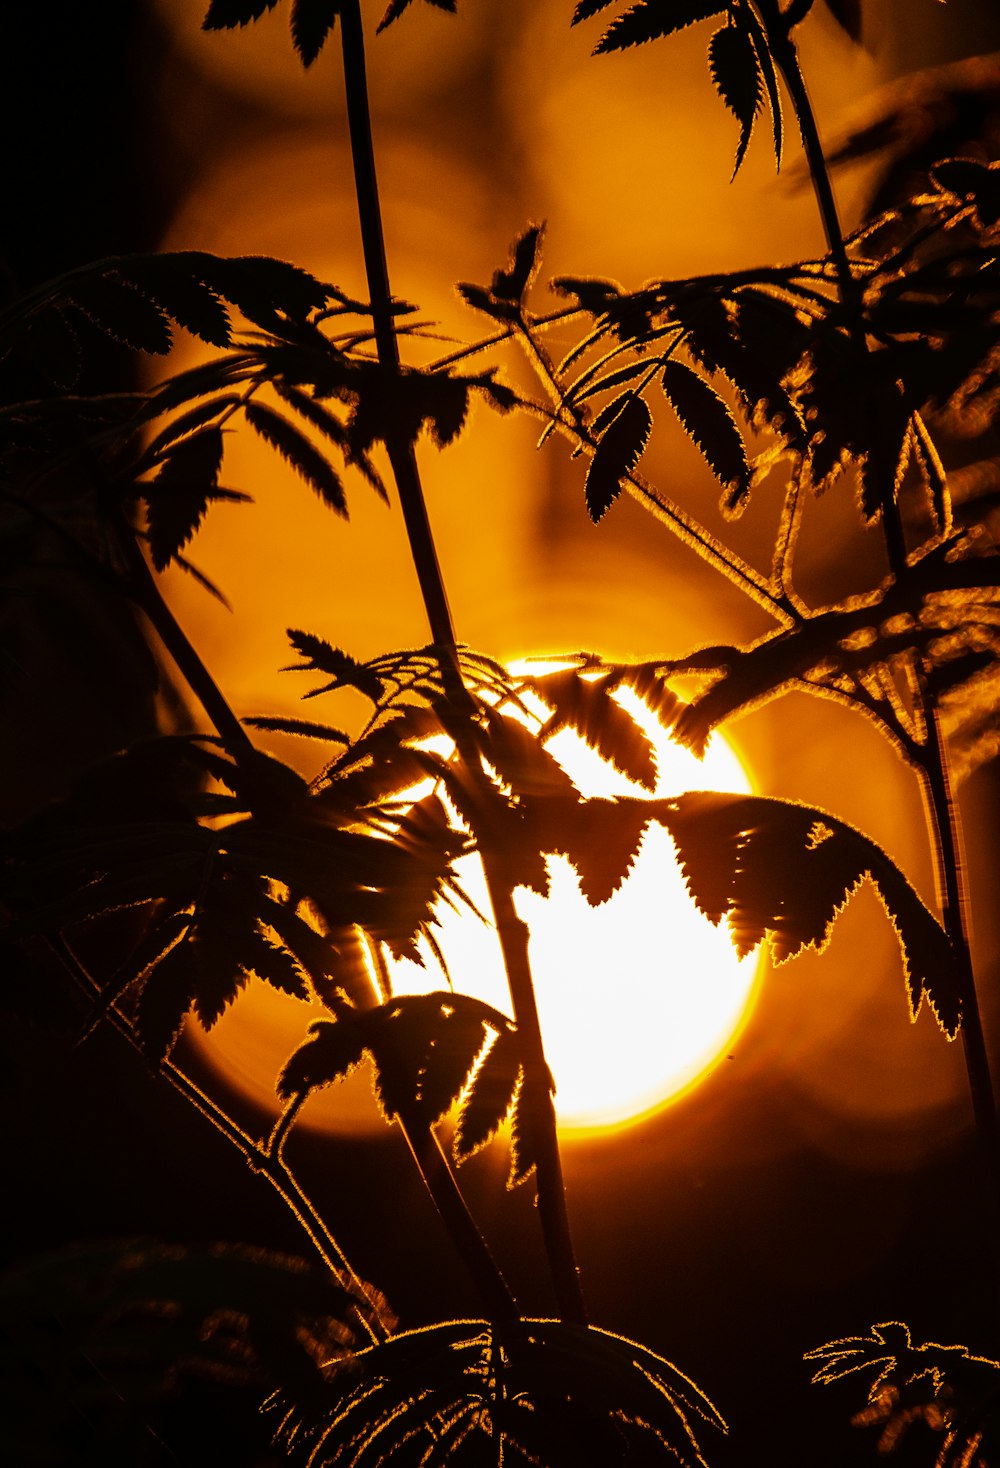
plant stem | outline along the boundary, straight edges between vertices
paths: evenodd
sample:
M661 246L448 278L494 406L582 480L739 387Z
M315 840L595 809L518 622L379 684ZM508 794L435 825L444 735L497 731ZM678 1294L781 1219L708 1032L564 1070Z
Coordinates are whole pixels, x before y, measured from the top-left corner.
M993 1200L1000 1219L1000 1127L968 937L969 909L958 819L937 711L925 696L924 711L927 733L920 766L929 822L936 833L937 870L943 921L957 961L962 1009L961 1033L977 1134Z
M455 633L427 513L413 444L392 442L391 434L386 446L397 487L412 554L451 709L450 732L479 792L483 830L488 830L496 794L484 775L467 721L475 706L462 680ZM340 14L348 120L367 280L379 361L390 381L403 375L394 323L372 139L363 36L359 0L345 0ZM566 1318L579 1321L585 1317L572 1247L549 1087L536 1080L529 1085L528 1105L537 1158L539 1211L559 1308ZM529 1055L545 1060L526 949L512 903L512 888L502 863L484 851L488 887L497 922L497 932L510 985L516 1025Z
M828 168L795 46L773 0L765 7L768 17L768 34L773 56L787 86L797 120L828 248L836 270L841 304L848 318L851 335L857 349L862 355L867 353L861 292L850 265ZM890 569L896 578L903 576L907 568L906 544L893 486L889 483L882 490L882 523Z
M252 742L163 597L155 578L139 546L134 531L119 511L110 520L120 548L125 559L131 593L151 624L188 685L197 698L229 753L238 761L254 757L256 752Z

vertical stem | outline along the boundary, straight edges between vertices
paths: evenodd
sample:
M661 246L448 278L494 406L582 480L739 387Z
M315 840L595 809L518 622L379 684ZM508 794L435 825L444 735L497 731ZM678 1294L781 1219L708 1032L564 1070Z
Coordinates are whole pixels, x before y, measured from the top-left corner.
M340 13L348 120L367 279L379 362L390 381L403 375L394 324L373 147L359 0L345 0ZM432 535L412 443L393 443L391 437L386 446L399 494L405 524L433 639L437 645L452 714L450 733L479 791L482 830L487 830L494 793L484 776L466 719L474 707L461 675L454 628ZM585 1317L572 1249L551 1097L540 1076L529 1084L530 1125L534 1134L539 1203L544 1237L560 1310L567 1318L582 1321ZM511 891L502 863L484 853L490 897L496 917L498 935L511 989L515 1020L530 1057L533 1076L542 1065L547 1076L523 928L514 912Z
M960 834L945 750L936 711L925 698L926 741L923 750L922 773L929 820L937 835L936 852L943 921L957 959L962 1007L961 1032L977 1135L995 1204L1000 1211L1000 1127L968 937L969 911Z
M852 338L859 352L867 353L860 291L850 265L828 168L795 46L784 19L769 20L768 33L773 55L788 89L798 124L829 252L837 273L839 296L848 319ZM906 572L907 560L904 532L892 485L887 485L882 492L882 523L890 569L894 577L898 578ZM777 11L776 4L767 8Z

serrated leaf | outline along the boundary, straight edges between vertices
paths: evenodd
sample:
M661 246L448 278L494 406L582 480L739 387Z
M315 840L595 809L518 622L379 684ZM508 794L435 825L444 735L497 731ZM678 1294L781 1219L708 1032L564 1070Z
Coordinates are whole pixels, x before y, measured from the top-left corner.
M584 488L585 500L591 519L597 524L621 492L625 477L634 470L647 444L652 428L651 414L644 400L636 394L624 394L610 406L616 409L615 416L608 422L596 447L588 469Z
M556 796L533 801L530 807L532 833L542 851L565 856L577 872L582 892L591 906L601 905L617 892L628 875L639 852L643 837L652 817L648 802L641 800L593 798L585 800L571 800Z
M377 32L381 32L399 18L410 5L411 0L391 0L378 25ZM455 14L457 10L457 0L426 0L434 8L450 14Z
M347 507L342 485L331 465L306 436L288 419L266 405L248 400L243 409L245 418L260 436L274 447L330 508L346 519Z
M247 25L258 19L266 12L274 8L279 0L211 0L202 28L206 30L221 29L230 29Z
M295 321L304 321L312 310L322 309L330 295L326 286L305 270L286 261L264 256L219 257L204 252L199 256L201 277L207 286L233 304L252 322L267 329L276 327L281 331L283 315Z
M715 391L700 375L678 362L671 360L664 363L660 380L665 394L685 430L699 448L716 477L727 490L727 498L731 501L742 498L749 489L751 471L744 442L733 416L728 407Z
M783 117L777 76L766 32L760 22L754 9L748 5L740 6L740 17L752 37L757 54L772 116L772 128L776 165L780 169L783 151Z
M172 947L160 960L144 982L137 1004L135 1023L136 1034L143 1052L151 1062L157 1065L168 1056L180 1033L186 1015L193 1001L196 979L185 940Z
M105 333L128 347L159 355L166 354L173 343L168 316L153 300L128 282L111 273L99 274L91 272L76 276L67 284L66 297L72 304Z
M162 461L156 476L148 485L140 486L148 509L147 530L153 563L156 569L162 571L193 535L216 488L223 452L222 430L217 426L207 426L170 447L169 455Z
M595 48L595 54L604 54L665 37L692 24L723 12L727 6L719 0L673 0L667 5L661 0L638 0L630 8L613 21Z
M575 25L594 16L611 5L614 0L578 0L571 23Z
M523 676L522 684L538 694L553 711L538 737L547 738L559 729L569 726L577 730L591 747L631 779L652 790L656 782L656 766L654 748L645 732L612 695L620 680L613 674L587 679L577 670L570 668L534 677Z
M763 101L762 76L755 48L744 30L731 22L714 33L709 44L709 66L713 82L721 98L739 122L741 129L733 173L734 178L742 163L750 140L754 123Z
M660 818L675 840L685 880L696 904L714 924L727 916L736 949L743 956L768 937L776 964L810 946L821 952L828 943L836 917L865 877L872 881L890 917L900 943L911 1017L915 1018L926 995L942 1029L952 1037L961 1021L961 983L956 960L944 930L884 851L855 829L820 810L763 797L725 795L718 792L692 792L664 804Z
M343 0L292 0L290 24L293 43L305 67L309 67L316 58L334 26L342 7Z
M341 730L325 724L290 717L274 716L260 716L244 718L244 723L261 730L286 733L309 738L314 738L337 743L346 746L351 743L351 736Z
M384 680L377 674L340 649L334 647L323 639L299 630L288 629L287 635L292 645L303 661L282 671L297 671L314 670L330 675L334 681L328 687L346 686L356 688L377 704L385 690Z
M215 258L199 251L184 251L141 256L123 257L115 262L119 274L152 297L179 325L210 345L224 349L230 345L231 335L229 316L219 296L201 278L204 261Z
M484 708L485 729L480 737L480 746L485 757L518 798L558 794L574 798L577 792L572 780L552 754L546 750L539 737L517 719L496 710Z
M454 1155L460 1162L477 1152L494 1136L510 1112L522 1071L517 1033L509 1023L500 1028L476 1070L460 1110L453 1142Z
M207 399L174 418L150 441L145 450L144 459L156 458L164 448L209 423L224 412L226 408L238 404L241 400L236 394L224 393L217 397Z

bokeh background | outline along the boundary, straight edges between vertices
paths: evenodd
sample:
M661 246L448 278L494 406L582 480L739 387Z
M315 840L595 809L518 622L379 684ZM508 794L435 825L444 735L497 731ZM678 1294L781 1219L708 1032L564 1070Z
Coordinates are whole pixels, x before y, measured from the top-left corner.
M802 1350L884 1319L907 1319L916 1335L996 1351L996 1319L976 1254L984 1232L959 1045L946 1045L928 1013L909 1023L896 942L873 893L862 891L841 919L829 950L765 974L753 1015L727 1060L685 1099L628 1132L568 1144L564 1161L581 1268L594 1319L667 1354L710 1393L732 1426L713 1463L842 1468L872 1455L871 1440L846 1422L857 1395L809 1388ZM600 23L570 29L568 4L463 0L457 18L420 5L368 46L377 148L393 287L447 336L482 330L454 292L455 281L486 282L528 221L547 221L542 276L603 274L626 284L821 252L822 236L793 137L779 178L762 134L730 184L737 126L712 92L704 60L707 27L620 57L591 58ZM92 257L158 247L279 255L364 295L336 44L304 76L289 43L284 5L242 33L202 34L203 0L112 0L98 8L61 1L5 11L2 35L7 176L2 268L12 292ZM557 443L537 453L535 428L479 413L463 440L426 464L430 510L460 637L500 659L588 647L610 656L660 657L763 633L767 619L627 499L595 530L583 509L581 464ZM24 1027L5 1036L8 1163L16 1200L4 1210L9 1261L75 1240L137 1233L188 1241L234 1238L301 1252L295 1225L234 1156L106 1034L79 1048ZM286 626L304 627L363 657L427 637L398 515L355 487L350 526L331 519L275 458L238 436L227 450L225 482L253 492L254 507L218 507L190 552L229 595L227 612L179 572L167 576L170 600L240 713L296 712L302 687L286 673ZM730 732L758 791L828 807L882 843L933 904L933 881L917 788L868 723L830 704L792 696L741 721ZM313 1132L292 1143L352 1260L381 1286L408 1325L476 1307L395 1134L370 1139ZM1 730L7 820L63 789L74 769L145 727L162 701L119 611L98 607L71 668L39 634L57 675L37 679L42 719ZM803 61L824 134L836 138L887 82L913 69L1000 47L1000 17L992 0L867 0L865 49L853 48L821 7L801 32ZM833 495L810 507L802 538L799 588L819 601L872 586L883 572L878 537L859 534L849 504ZM963 788L978 964L994 1056L1000 1059L995 882L996 772L987 766ZM464 1174L503 1264L540 1314L549 1312L529 1190L506 1194L497 1148L474 1160ZM646 464L651 477L762 566L780 506L766 492L737 526L723 527L712 482L682 435L662 430ZM161 1461L265 1463L264 1430L230 1418L210 1425L176 1411ZM873 178L858 167L837 180L846 223L856 221ZM251 1125L265 1123L250 1101L235 1099Z

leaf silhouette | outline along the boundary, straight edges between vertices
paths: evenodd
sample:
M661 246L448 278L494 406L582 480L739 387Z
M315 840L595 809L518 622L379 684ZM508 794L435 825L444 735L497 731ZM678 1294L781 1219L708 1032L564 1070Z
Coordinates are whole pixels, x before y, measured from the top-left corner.
M271 10L278 4L280 0L211 0L203 25L204 30L221 29L228 29L245 26L260 18L264 13Z
M942 1030L952 1038L961 1024L961 988L958 965L946 933L884 851L857 830L818 809L763 797L725 795L717 792L690 792L663 805L659 817L676 842L684 878L696 904L715 925L727 916L735 947L742 957L768 937L776 964L809 947L824 950L837 916L864 878L869 878L879 894L899 939L911 1019L916 1017L926 996Z
M763 101L761 70L753 43L739 25L729 23L714 34L709 44L709 63L712 80L722 100L735 116L741 128L733 174L734 178L742 164L750 139L754 123Z
M391 0L377 27L379 33L400 17L409 6L412 0ZM433 7L450 14L456 13L457 7L457 0L427 0Z
M342 516L347 518L347 505L340 480L330 464L307 437L286 417L263 404L251 400L244 405L244 416L259 435L278 450L281 455L301 476L328 506Z
M305 696L312 697L337 687L355 687L377 704L385 690L384 680L348 654L311 634L289 628L287 635L295 650L304 661L291 666L287 671L315 670L332 676L333 682Z
M650 803L643 800L593 798L585 800L557 796L533 800L529 806L530 827L533 839L542 852L564 855L578 873L582 893L592 906L600 905L614 895L630 871L651 818Z
M577 730L591 747L631 779L652 790L656 782L656 767L653 747L645 732L612 695L621 680L613 673L589 679L574 667L540 675L522 677L522 684L536 693L553 711L538 735L543 740L567 725Z
M636 466L647 444L652 426L651 414L644 400L635 393L620 396L595 421L594 430L601 433L588 469L584 490L588 512L595 523L599 522L622 490L624 479Z
M171 348L172 338L168 317L158 305L134 286L111 273L85 272L74 279L66 294L73 305L111 337L129 347L155 354L165 354Z
M310 1038L289 1058L277 1082L278 1095L287 1100L342 1078L368 1053L374 1062L377 1098L388 1121L400 1117L408 1124L434 1125L452 1106L465 1087L490 1032L508 1033L511 1023L491 1007L466 995L449 992L399 996L378 1007L350 1014L335 1021L319 1020L310 1025Z
M495 272L492 281L492 293L497 299L520 303L537 274L540 266L540 248L545 226L532 224L514 242L508 267Z
M325 1393L305 1409L297 1409L280 1395L272 1403L282 1414L277 1440L293 1461L317 1468L375 1468L383 1462L429 1463L425 1433L457 1468L498 1461L544 1462L547 1468L574 1468L588 1460L607 1468L658 1461L665 1456L682 1468L705 1465L694 1430L697 1424L725 1432L725 1423L698 1387L667 1360L620 1336L591 1327L531 1319L493 1324L472 1320L444 1323L390 1337L385 1343L357 1353L345 1372L331 1362Z
M142 491L147 504L147 530L153 563L157 570L163 570L194 534L209 502L218 492L218 478L223 452L222 429L213 425L201 429L169 447L155 477Z
M661 374L663 390L685 430L701 450L714 474L727 490L730 503L743 498L749 489L751 472L742 436L728 407L707 382L680 362L671 360L664 363Z
M522 1076L522 1063L516 1031L508 1021L501 1029L498 1021L495 1037L473 1071L459 1114L453 1144L456 1160L461 1161L472 1155L489 1142L511 1112Z
M663 4L661 0L639 0L613 22L595 48L595 54L607 53L664 37L697 22L723 12L727 6L719 0L676 0L670 4ZM578 6L576 19L584 19Z
M340 13L342 0L292 0L290 23L293 43L305 67L309 67L318 55L326 39L334 27L336 18Z

